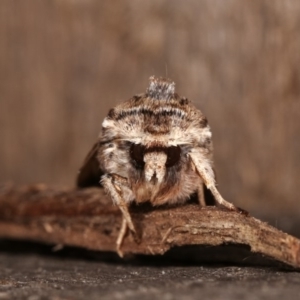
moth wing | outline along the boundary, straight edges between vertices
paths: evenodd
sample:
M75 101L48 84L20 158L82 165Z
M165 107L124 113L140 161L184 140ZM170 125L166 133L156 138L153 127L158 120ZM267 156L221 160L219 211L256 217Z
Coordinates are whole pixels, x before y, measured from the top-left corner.
M101 177L104 173L100 168L99 163L97 157L99 146L98 142L94 144L92 148L87 155L82 166L79 170L76 180L76 186L80 188L90 187L95 186L101 187L100 181Z

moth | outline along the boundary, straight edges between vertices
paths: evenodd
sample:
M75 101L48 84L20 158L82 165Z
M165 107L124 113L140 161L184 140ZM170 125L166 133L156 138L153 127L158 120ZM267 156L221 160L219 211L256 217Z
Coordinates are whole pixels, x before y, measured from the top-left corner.
M217 188L213 164L213 149L211 129L205 116L187 98L179 96L175 91L175 83L168 79L152 77L145 93L137 95L111 109L102 124L102 130L98 140L92 148L79 172L77 179L77 187L85 187L95 185L101 185L121 211L123 216L122 224L116 244L117 252L122 256L121 246L128 227L133 234L137 234L128 208L132 202L140 203L148 201L154 206L166 204L181 204L187 201L195 193L201 206L206 206L205 190L209 190L216 203L230 210L236 210L235 206L223 199Z

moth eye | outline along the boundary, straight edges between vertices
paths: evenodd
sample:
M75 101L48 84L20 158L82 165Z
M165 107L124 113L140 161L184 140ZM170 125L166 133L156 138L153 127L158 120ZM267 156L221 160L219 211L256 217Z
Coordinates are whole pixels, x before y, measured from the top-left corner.
M140 144L132 144L130 148L130 156L133 161L134 161L135 165L139 168L143 168L144 166L144 157L145 147Z
M179 162L181 157L181 148L178 146L172 146L167 148L167 156L166 167L168 167L168 168L173 166Z

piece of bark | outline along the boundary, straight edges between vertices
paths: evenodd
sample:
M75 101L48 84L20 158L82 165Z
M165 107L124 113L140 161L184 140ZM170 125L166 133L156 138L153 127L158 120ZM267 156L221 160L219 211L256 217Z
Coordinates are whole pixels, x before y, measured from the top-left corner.
M78 190L55 190L42 185L20 187L10 186L4 186L0 188L0 238L24 239L48 243L82 247L88 249L106 251L115 251L117 238L121 222L121 214L119 210L104 193L102 189L94 188ZM261 254L296 268L300 268L300 240L280 231L269 225L245 214L223 210L215 207L207 207L203 208L195 204L187 204L182 206L172 207L150 208L146 205L131 207L132 217L141 238L140 243L136 243L131 234L127 234L122 247L123 254L163 254L174 246L199 245L208 245L213 246L231 243L250 246L252 252Z

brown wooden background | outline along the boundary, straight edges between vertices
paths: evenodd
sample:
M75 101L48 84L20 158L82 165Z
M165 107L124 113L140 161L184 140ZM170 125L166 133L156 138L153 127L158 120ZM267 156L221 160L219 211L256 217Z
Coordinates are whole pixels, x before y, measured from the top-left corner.
M20 183L44 182L53 185L72 185L78 168L98 134L102 119L111 106L135 94L145 91L150 75L167 76L175 81L178 92L196 102L208 117L214 136L216 166L220 189L225 198L251 211L259 211L276 216L282 214L300 214L299 195L300 151L300 1L288 0L261 1L219 0L188 0L184 1L166 0L142 1L132 0L108 1L88 0L26 1L0 0L0 182L10 181Z

